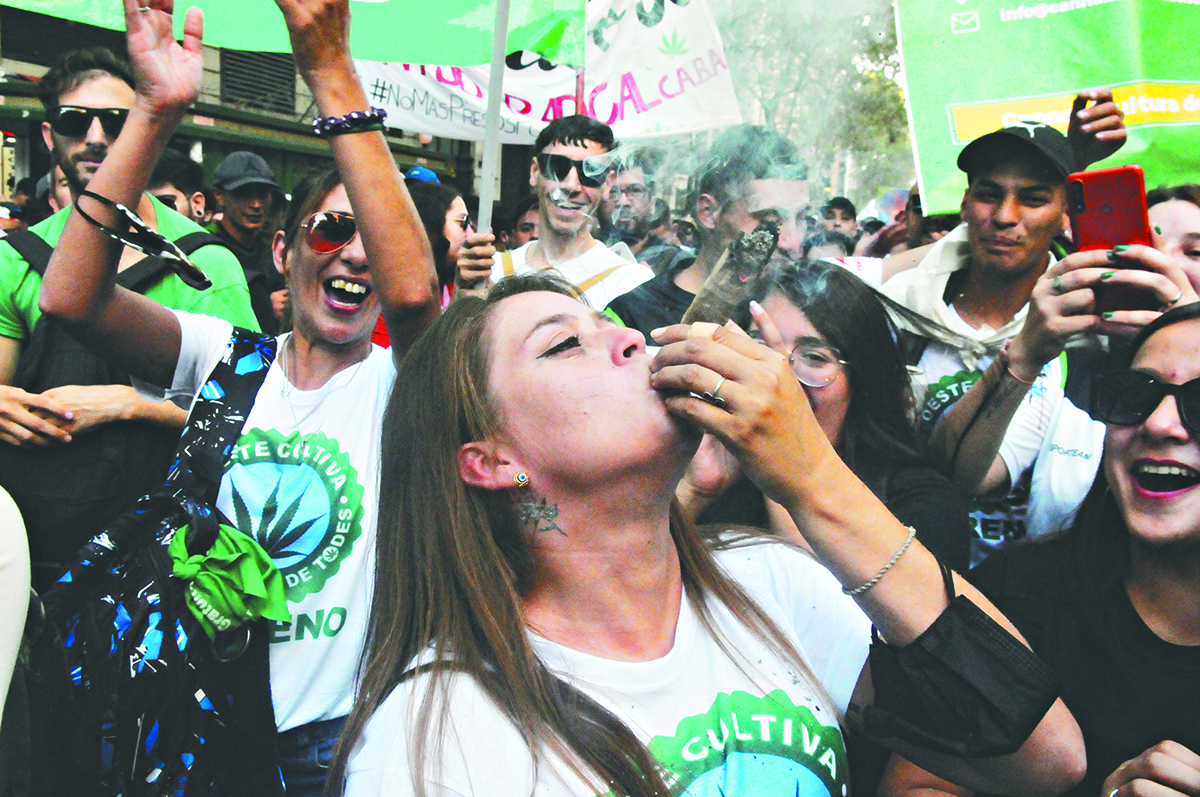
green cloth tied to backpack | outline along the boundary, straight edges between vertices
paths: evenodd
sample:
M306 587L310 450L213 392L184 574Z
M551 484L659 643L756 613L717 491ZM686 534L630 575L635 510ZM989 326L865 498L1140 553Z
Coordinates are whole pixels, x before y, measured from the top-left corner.
M186 548L187 526L180 527L167 547L173 562L173 575L187 582L186 595L187 607L209 637L215 639L217 633L226 631L262 617L284 622L290 618L282 575L264 549L251 537L228 525L221 524L215 541L207 553L189 556Z

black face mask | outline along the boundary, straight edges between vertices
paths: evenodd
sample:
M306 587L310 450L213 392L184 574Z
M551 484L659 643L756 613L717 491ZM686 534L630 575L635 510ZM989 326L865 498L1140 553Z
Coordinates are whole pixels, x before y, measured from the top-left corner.
M1053 672L1029 649L964 596L956 596L948 567L941 565L951 603L927 630L903 649L892 647L874 635L869 657L875 700L862 712L865 734L886 745L892 740L901 741L904 755L919 766L937 771L937 762L922 762L922 751L965 758L985 758L1014 753L1022 746L1057 699L1060 689Z

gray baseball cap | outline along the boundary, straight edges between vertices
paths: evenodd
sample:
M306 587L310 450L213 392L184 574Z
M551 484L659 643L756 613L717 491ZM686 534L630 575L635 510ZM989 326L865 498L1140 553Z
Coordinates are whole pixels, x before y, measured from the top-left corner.
M220 163L214 173L213 182L214 187L227 191L231 191L243 186L253 184L267 185L276 191L282 193L282 189L276 182L274 173L263 158L249 151L238 151L230 154Z

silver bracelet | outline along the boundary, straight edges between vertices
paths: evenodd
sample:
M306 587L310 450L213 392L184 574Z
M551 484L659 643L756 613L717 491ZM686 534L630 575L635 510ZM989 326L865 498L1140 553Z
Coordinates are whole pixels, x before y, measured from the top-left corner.
M850 589L843 587L843 593L854 598L866 592L876 585L890 570L910 547L916 536L915 527L907 526L909 533L904 543L884 566L871 578L856 588Z

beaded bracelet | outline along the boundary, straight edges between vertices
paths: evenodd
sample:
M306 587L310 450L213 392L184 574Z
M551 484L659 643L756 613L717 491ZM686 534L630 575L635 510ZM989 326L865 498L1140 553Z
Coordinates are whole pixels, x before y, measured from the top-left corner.
M854 597L866 592L876 585L890 570L910 547L916 536L916 531L914 527L908 526L909 533L907 539L888 562L871 578L856 588L842 588L844 594Z
M345 134L384 130L383 123L387 116L386 110L382 108L373 108L369 111L353 111L343 116L327 117L319 117L313 120L312 124L314 133L321 137L328 137Z

